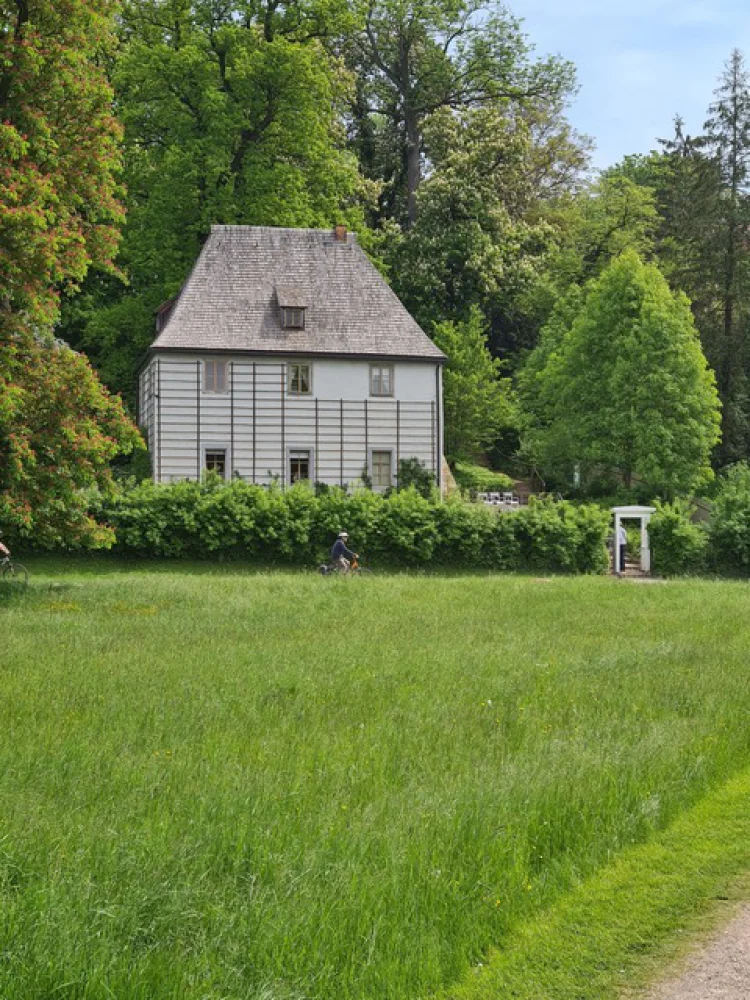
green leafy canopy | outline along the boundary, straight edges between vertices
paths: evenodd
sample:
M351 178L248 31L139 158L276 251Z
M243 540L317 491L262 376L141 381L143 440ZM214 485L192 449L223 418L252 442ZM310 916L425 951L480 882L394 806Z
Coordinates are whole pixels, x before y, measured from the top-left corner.
M530 445L544 468L555 470L569 482L575 465L579 464L585 477L612 476L629 487L636 481L667 495L690 490L711 477L710 456L719 438L720 410L714 377L703 355L686 296L672 292L656 266L644 263L634 251L627 251L587 287L583 303L559 344L553 347L535 382L543 418L529 430Z
M450 460L475 457L484 447L493 443L503 428L516 425L516 410L509 379L500 378L501 364L489 354L487 339L480 311L475 307L465 323L444 322L435 328L434 340L447 356L448 361L443 374L445 428L445 451Z

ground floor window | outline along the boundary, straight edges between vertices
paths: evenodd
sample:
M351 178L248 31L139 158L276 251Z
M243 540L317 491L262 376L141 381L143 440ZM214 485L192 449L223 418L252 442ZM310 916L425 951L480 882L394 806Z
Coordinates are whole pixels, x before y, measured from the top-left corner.
M392 451L379 450L371 452L371 475L373 488L380 490L387 489L392 486Z
M302 450L296 449L290 451L289 458L289 479L290 483L305 480L309 481L312 477L312 469L311 452L308 450Z
M213 472L226 479L226 470L227 466L226 459L226 449L207 449L205 452L205 467L206 471Z

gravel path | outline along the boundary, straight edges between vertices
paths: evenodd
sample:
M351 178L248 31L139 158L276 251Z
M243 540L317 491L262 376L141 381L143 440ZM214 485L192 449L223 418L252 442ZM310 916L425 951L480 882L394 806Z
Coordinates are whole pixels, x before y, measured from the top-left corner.
M736 917L712 938L706 946L691 956L678 977L664 982L647 994L647 1000L750 1000L750 906L742 909Z

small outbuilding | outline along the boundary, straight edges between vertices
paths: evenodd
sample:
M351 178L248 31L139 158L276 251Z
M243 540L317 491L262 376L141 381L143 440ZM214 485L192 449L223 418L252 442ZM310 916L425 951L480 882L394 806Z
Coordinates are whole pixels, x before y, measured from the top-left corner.
M614 547L613 572L618 573L618 562L617 541L622 520L638 520L640 524L641 539L640 552L640 568L643 573L649 573L651 568L651 558L648 525L651 517L657 509L649 506L631 505L613 507L612 512L614 516Z

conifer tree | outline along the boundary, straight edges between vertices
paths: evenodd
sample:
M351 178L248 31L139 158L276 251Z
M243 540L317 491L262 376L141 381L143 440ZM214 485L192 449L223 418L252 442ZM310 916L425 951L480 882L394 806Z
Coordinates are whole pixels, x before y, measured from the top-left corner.
M735 48L725 68L705 125L705 144L721 175L722 195L718 203L718 217L710 247L719 286L722 338L720 359L717 368L718 381L724 404L724 436L722 456L725 461L740 458L746 453L748 428L746 381L747 326L750 315L750 247L746 236L750 219L750 77L742 54Z

